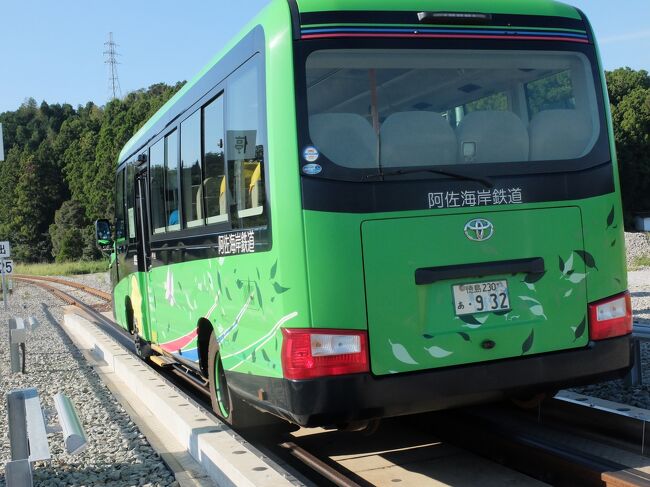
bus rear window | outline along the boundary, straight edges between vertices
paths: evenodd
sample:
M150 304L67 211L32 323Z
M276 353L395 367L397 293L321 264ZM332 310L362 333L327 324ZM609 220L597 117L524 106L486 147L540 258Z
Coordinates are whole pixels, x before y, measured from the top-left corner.
M310 141L319 152L336 165L353 169L394 168L485 163L572 160L585 156L594 148L602 128L592 68L587 57L580 52L560 51L399 50L395 49L375 50L342 49L315 51L307 57L306 72Z

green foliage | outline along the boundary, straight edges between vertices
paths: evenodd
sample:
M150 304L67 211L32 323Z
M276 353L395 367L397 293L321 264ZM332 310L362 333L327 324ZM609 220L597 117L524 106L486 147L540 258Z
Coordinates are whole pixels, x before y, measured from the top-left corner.
M54 224L50 225L49 232L52 243L52 254L57 262L80 260L84 252L84 246L83 231L88 224L85 216L84 209L78 201L70 200L63 203L60 209L55 212Z
M573 97L573 87L569 70L531 82L526 85L527 95L529 102L529 115L531 119L535 115L543 110L556 109L570 109L575 108L575 103Z
M638 212L645 212L650 211L650 145L650 77L647 71L636 71L626 68L607 73L607 81L610 93L611 110L618 157L626 226L631 227L634 214Z
M39 262L51 260L96 259L99 255L95 245L92 223L95 219L104 218L113 219L114 195L114 178L119 152L128 139L183 85L179 83L174 86L159 84L128 94L124 99L112 101L102 108L92 103L74 108L68 104L58 105L39 104L33 99L28 99L17 111L1 113L0 118L4 130L6 159L0 166L0 240L9 240L13 243L14 257L21 262Z
M14 272L18 274L45 276L60 276L86 274L101 273L106 272L108 268L108 260L98 260L96 261L86 261L59 263L27 264L17 264Z

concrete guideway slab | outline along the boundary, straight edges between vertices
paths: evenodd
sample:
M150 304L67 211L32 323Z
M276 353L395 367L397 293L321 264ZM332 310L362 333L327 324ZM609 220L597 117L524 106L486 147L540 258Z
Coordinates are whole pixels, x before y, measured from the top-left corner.
M95 363L100 373L113 375L113 383L127 388L122 395L132 407L127 409L146 409L149 413L139 416L152 418L157 423L155 428L142 428L157 433L164 428L163 437L171 438L186 451L204 470L210 479L220 486L237 486L274 487L302 485L298 480L246 444L241 443L229 427L206 414L187 400L138 358L125 349L102 331L87 317L74 308L67 308L62 327L80 350ZM200 484L200 473L191 476ZM165 445L169 451L171 445Z

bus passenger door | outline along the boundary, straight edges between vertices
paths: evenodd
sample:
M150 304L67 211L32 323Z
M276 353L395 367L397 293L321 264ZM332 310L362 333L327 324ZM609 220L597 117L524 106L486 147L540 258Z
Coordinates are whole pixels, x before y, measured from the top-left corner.
M145 341L151 341L150 314L149 310L148 272L151 266L151 256L149 236L149 226L147 206L148 172L146 165L138 169L135 179L135 217L137 232L135 245L136 249L135 259L137 280L137 289L132 290L132 299L137 325L137 332ZM141 316L137 316L136 306L139 310Z

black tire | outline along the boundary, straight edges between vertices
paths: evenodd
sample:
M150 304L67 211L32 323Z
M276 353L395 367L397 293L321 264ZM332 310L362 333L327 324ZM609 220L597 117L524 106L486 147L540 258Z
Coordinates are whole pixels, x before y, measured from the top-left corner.
M212 409L223 421L234 426L237 424L233 420L234 416L235 418L232 397L226 380L224 368L221 362L219 346L216 340L214 333L212 333L209 340L208 359L208 367L209 385Z
M220 357L220 350L214 332L210 334L208 353L208 378L212 410L226 423L238 429L264 427L278 423L284 424L284 422L268 414L262 413L235 395L228 385L225 372Z

